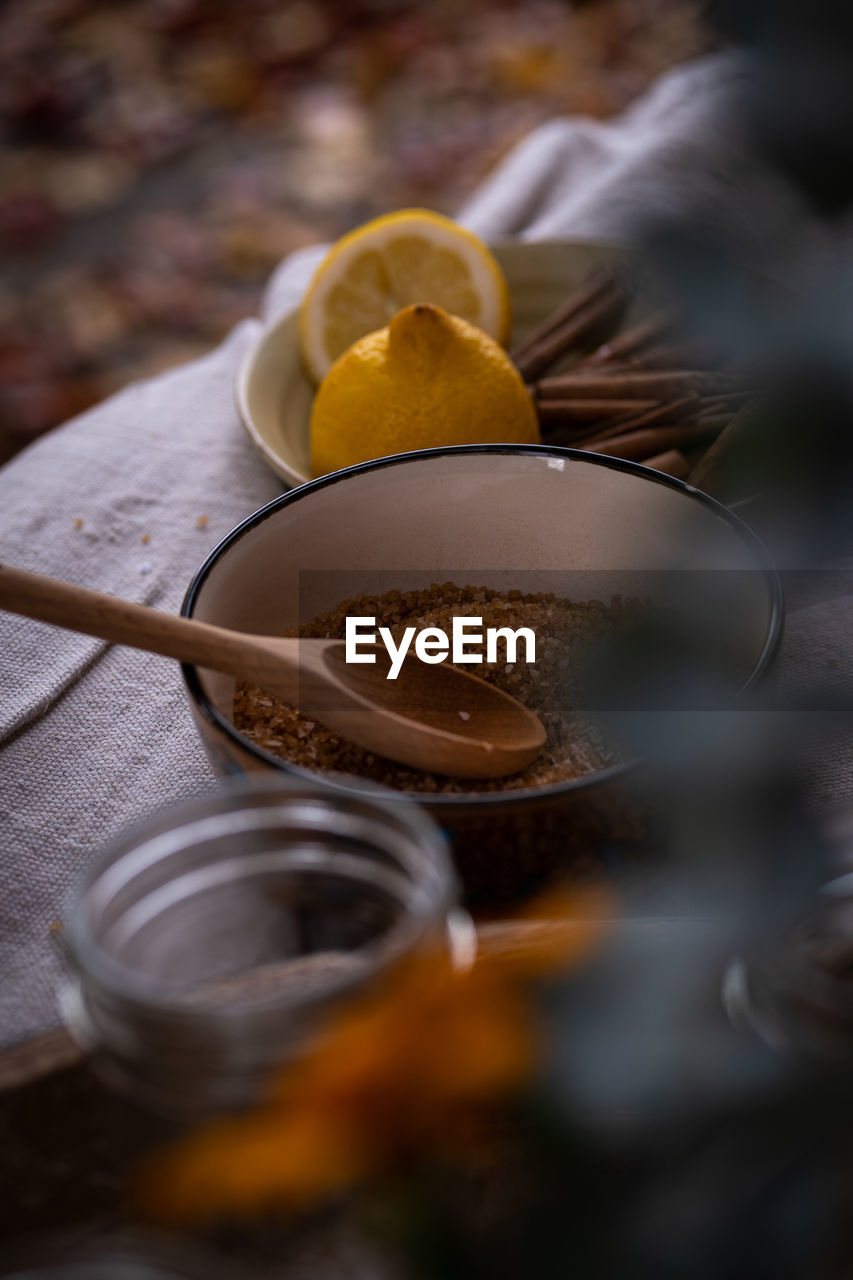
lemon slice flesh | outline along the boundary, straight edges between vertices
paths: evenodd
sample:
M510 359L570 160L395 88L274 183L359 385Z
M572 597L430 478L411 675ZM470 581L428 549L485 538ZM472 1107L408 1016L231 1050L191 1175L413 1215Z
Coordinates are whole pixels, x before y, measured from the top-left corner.
M446 217L426 210L405 210L380 217L351 232L334 245L315 273L300 310L300 341L303 361L313 380L320 382L337 358L362 336L385 327L399 310L416 303L431 303L477 326L503 345L509 340L510 322L509 292L500 266L486 246L473 234Z

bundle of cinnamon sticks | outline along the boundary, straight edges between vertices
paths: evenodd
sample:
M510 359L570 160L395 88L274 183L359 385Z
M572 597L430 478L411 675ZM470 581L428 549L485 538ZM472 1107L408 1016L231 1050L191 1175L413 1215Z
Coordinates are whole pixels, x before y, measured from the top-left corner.
M509 353L534 397L544 441L644 463L683 479L753 394L741 373L721 367L716 354L703 343L679 337L677 316L670 312L656 313L618 333L631 299L627 290L611 272L599 271ZM550 369L570 356L581 357L570 370L546 376Z

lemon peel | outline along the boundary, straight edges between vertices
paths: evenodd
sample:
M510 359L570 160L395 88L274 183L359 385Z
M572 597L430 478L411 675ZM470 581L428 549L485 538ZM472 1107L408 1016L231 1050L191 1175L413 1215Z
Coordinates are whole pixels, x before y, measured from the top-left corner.
M314 401L311 420L312 467L315 476L389 454L439 446L497 442L538 443L539 429L533 402L512 362L498 343L476 327L434 305L420 303L402 310L386 327L359 340L338 359L319 388Z

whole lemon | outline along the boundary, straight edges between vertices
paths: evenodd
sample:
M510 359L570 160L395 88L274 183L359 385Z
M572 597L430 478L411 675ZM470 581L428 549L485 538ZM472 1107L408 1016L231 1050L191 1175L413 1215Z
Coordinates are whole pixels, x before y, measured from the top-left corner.
M379 457L430 447L476 443L538 443L540 436L533 402L512 362L497 342L475 326L431 304L419 303L401 310L386 328L362 337L337 359L317 390L311 417L312 470L316 476Z

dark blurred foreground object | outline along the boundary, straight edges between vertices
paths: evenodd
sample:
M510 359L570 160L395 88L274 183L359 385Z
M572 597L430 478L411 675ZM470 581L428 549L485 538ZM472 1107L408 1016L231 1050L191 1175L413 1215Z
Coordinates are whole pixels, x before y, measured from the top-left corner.
M843 218L853 201L853 6L844 0L709 0L704 10L723 38L740 46L746 55L732 90L726 124L734 150L744 164L765 176L755 192L733 177L732 199L740 202L739 216L752 224L749 242L704 204L699 190L691 214L644 228L647 247L674 283L699 334L730 345L730 356L746 357L762 392L761 404L722 436L705 467L692 479L724 500L758 497L774 552L788 565L848 552L853 546L853 513L849 500L853 479L853 274ZM765 228L771 242L779 194L792 193L786 254L761 265L790 284L791 296L767 306L750 286L750 275Z
M805 1060L824 1059L848 1067L853 1063L853 872L848 872L824 886L819 903L803 919L729 965L724 988L727 1008L734 1021L748 1026L768 1044L786 1054Z
M450 1280L485 1274L492 1280L546 1280L575 1273L589 1280L781 1280L846 1280L850 1254L843 1227L852 1208L848 1153L853 1130L850 1090L842 1076L791 1071L756 1040L740 1038L727 1023L714 990L713 935L694 921L648 921L625 922L608 956L583 985L556 990L549 1002L555 1073L504 1135L495 1135L495 1166L481 1178L445 1168L425 1170L417 1194L397 1205L396 1223L405 1251L420 1264L416 1274Z
M853 199L853 8L847 0L709 0L708 15L726 37L752 47L760 56L759 72L748 101L756 144L781 172L793 181L819 212L830 217L842 213Z

